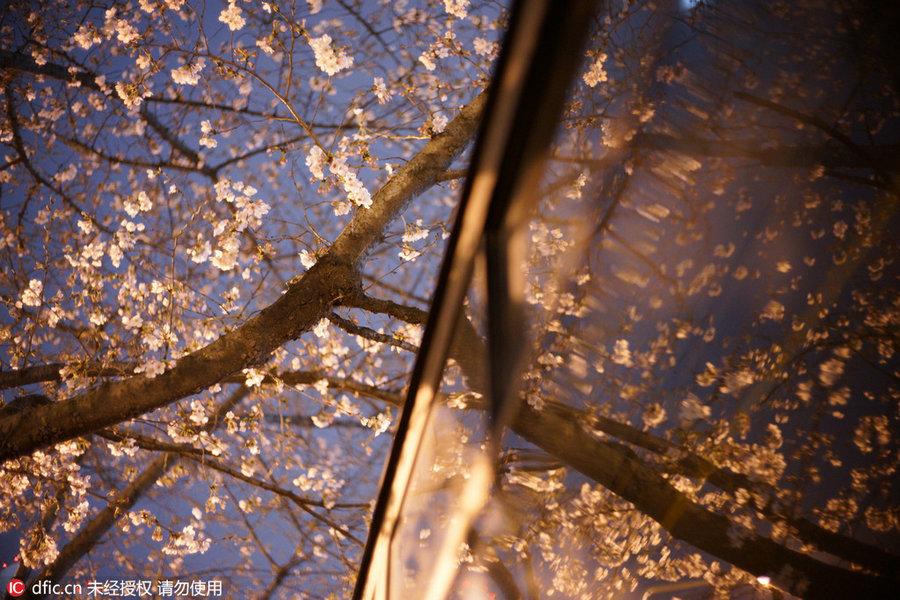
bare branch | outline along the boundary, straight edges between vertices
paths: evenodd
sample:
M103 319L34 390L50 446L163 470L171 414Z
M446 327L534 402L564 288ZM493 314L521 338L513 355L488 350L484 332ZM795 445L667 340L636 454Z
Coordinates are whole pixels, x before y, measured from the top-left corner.
M370 340L400 348L414 353L418 351L417 347L409 343L386 334L380 333L368 327L361 326L333 312L327 316L327 319L348 333L362 337Z

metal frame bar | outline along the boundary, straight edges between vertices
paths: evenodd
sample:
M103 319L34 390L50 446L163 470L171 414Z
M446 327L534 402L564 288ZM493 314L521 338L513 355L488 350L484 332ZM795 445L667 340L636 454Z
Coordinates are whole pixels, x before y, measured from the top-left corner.
M451 531L436 562L426 598L437 600L444 599L453 583L455 569L442 563L455 559L455 547L466 538L493 480L493 461L504 423L508 420L518 394L515 380L523 355L521 258L523 246L516 236L536 203L543 155L550 142L572 76L581 60L580 52L594 11L594 0L520 0L514 6L476 144L454 229L450 238L405 403L381 485L353 597L357 600L385 600L389 599L391 551L427 423L434 404L446 358L479 249L484 247L488 263L489 395L491 402L491 448L479 465L475 464L459 514L454 516L456 531Z

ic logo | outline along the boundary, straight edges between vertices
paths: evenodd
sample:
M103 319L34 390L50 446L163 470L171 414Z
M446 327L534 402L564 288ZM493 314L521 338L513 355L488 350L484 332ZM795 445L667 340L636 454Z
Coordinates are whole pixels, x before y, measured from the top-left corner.
M9 582L7 588L9 595L16 597L21 596L25 590L25 586L24 582L18 579L13 578Z

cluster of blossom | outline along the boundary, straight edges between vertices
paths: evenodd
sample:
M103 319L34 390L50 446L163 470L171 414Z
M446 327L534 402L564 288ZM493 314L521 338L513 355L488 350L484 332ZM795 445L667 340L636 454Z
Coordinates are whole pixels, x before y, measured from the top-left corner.
M785 306L776 300L770 299L764 307L760 315L761 320L768 320L781 321L785 315Z
M319 320L319 321L313 329L314 335L319 338L325 338L328 334L328 329L329 321L323 318Z
M317 261L317 258L315 254L305 249L302 249L299 254L300 261L303 266L307 269L311 268Z
M20 524L18 520L14 520L16 509L15 503L26 494L31 486L26 470L28 459L20 459L0 463L0 476L6 485L0 491L0 531L7 531Z
M111 455L117 457L125 456L132 457L137 453L138 447L135 439L131 438L127 438L121 442L108 442L107 447Z
M38 111L38 116L43 119L50 122L55 122L66 113L66 109L64 105L54 99L47 99L45 106Z
M269 212L270 206L265 201L251 199L257 192L256 188L239 182L234 182L224 179L215 184L216 197L218 201L224 201L233 205L236 209L233 226L234 230L239 232L244 230L248 227L258 227L261 223L261 218Z
M36 64L40 66L47 64L49 56L49 53L44 49L37 46L33 46L31 50L31 55Z
M883 509L873 506L869 506L865 512L865 521L868 528L874 531L885 532L892 530L900 530L900 511L891 508Z
M711 413L711 409L707 406L703 405L695 394L690 393L680 402L679 411L679 421L682 427L689 427L695 422L702 419L707 419Z
M0 478L5 484L0 490L0 532L22 526L19 515L27 514L25 508L41 508L41 502L34 500L29 492L37 482L67 482L71 484L72 502L81 503L90 485L89 476L80 474L80 466L75 459L82 454L83 450L77 440L56 445L52 454L38 451L27 457L6 461L0 464ZM20 555L25 566L32 568L39 568L53 561L59 555L56 542L40 523L37 523L20 538ZM80 513L69 517L64 526L77 528L81 524Z
M315 492L330 496L338 491L345 485L345 481L336 477L331 469L312 466L292 480L292 484L303 492Z
M216 148L218 144L216 139L212 136L215 132L209 120L203 120L201 123L201 131L202 135L198 142L202 146L210 148Z
M604 68L604 64L608 58L606 53L600 53L595 59L587 73L583 74L583 80L589 87L593 87L608 80L608 74Z
M841 377L844 371L845 367L844 359L849 358L849 347L836 350L835 354L841 353L839 355L823 362L819 366L819 370L818 379L822 386L829 387L835 384L837 380Z
M373 81L373 90L377 99L380 104L384 104L392 99L392 94L385 84L383 77L375 77Z
M197 432L196 425L190 422L191 413L186 420L182 419L169 421L166 427L166 433L174 442L184 444L193 444L199 440L204 447L209 444L217 446L219 442L205 431ZM201 435L206 433L206 436Z
M487 57L492 59L496 56L498 47L497 44L481 37L476 37L473 41L473 46L476 54Z
M141 10L148 14L156 13L160 8L157 2L149 0L138 0ZM180 10L186 0L162 0L164 5L171 10L176 11Z
M314 351L323 369L334 369L340 366L344 358L349 354L350 350L343 342L340 336L332 334L330 329L320 330L324 336L316 339L322 340L314 350Z
M448 118L444 114L440 112L436 112L430 117L428 126L434 134L438 134L444 131L445 128L448 123Z
M243 28L246 23L240 7L236 5L236 0L229 0L227 7L220 12L218 19L221 22L227 25L231 31L237 31Z
M250 388L254 387L258 388L262 383L265 378L265 373L259 369L253 368L246 368L241 371L245 377L245 385Z
M65 183L73 180L77 174L78 171L76 163L70 163L66 168L56 173L53 177L54 181L58 183Z
M90 49L93 45L101 42L102 38L100 34L91 23L82 23L73 36L73 40L78 47L85 50Z
M256 40L256 45L264 52L268 55L274 57L276 53L274 49L271 45L271 41L275 38L271 35L266 37L260 38Z
M587 175L584 173L580 173L578 177L574 180L566 194L566 198L576 200L578 200L582 198L583 189L587 182Z
M163 550L165 554L182 556L190 554L205 553L209 548L211 543L210 540L197 530L194 524L189 524L179 532L172 535Z
M45 565L53 562L57 557L59 553L56 539L39 524L30 529L20 540L20 555L24 566L34 569L38 569Z
M33 307L38 307L42 304L43 282L37 279L31 279L27 288L23 290L19 300L16 304L16 307L21 309L23 305Z
M437 67L437 63L434 62L434 52L430 51L424 52L419 56L419 61L424 67L430 71L434 71Z
M362 425L372 430L376 437L387 430L390 426L392 422L390 411L383 411L372 417L361 416L360 421Z
M371 195L357 175L348 165L346 156L339 156L333 158L329 164L329 168L332 174L342 183L344 190L347 194L347 198L349 202L357 206L368 209L372 206L372 202ZM335 214L339 216L348 212L350 207L346 202L340 202L335 207Z
M126 107L133 110L139 107L145 98L151 96L151 91L141 84L134 84L121 82L116 83L115 88L117 95Z
M415 249L408 245L404 244L401 249L398 253L398 257L405 262L411 262L415 260L422 255L422 252Z
M616 598L614 590L631 589L642 579L673 581L696 578L709 574L716 564L708 565L699 554L678 551L672 540L667 539L660 525L601 486L586 484L582 485L579 495L561 502L532 527L539 532L534 538L546 563L554 566L552 571L557 572L556 565L566 565L564 574L553 579L553 589L547 592L561 592L568 598ZM605 532L599 536L594 536L591 553L574 552L547 530ZM514 544L514 550L525 553L528 539L519 539ZM578 535L564 538L578 540Z
M642 420L646 428L651 428L661 424L665 421L667 414L665 409L658 403L653 403L648 404L642 415Z
M68 509L68 516L63 525L64 531L75 532L80 528L89 513L89 504L85 497L90 486L90 475L82 474L79 463L73 460L63 460L53 467L49 463L45 466L54 470L54 478L58 481L64 481L68 488L71 503ZM44 540L48 533L36 528L29 532L27 538L22 540L22 555L26 566L47 564L55 558L56 546L52 540ZM65 457L76 458L84 451L76 441L72 441L57 445L56 449ZM2 520L0 520L0 530L2 530ZM41 454L40 458L47 455ZM0 477L4 472L0 471Z
M744 389L752 384L755 380L753 372L746 368L738 368L736 367L726 372L722 378L722 382L719 387L719 391L724 394L728 394L737 395Z
M413 248L411 244L416 241L422 240L427 238L429 234L429 230L423 227L423 223L422 219L417 219L413 224L407 224L402 239L403 243L401 249L398 253L399 258L405 262L410 262L421 256L422 252Z
M190 408L191 406L191 412L188 418L195 426L202 426L207 424L209 420L206 407L200 399L191 399Z
M752 481L775 487L784 473L787 465L784 455L779 451L780 430L776 436L771 429L764 444L745 444L736 442L729 434L732 423L718 420L710 422L713 432L718 434L717 439L713 434L697 446L696 453L698 454L717 457L716 463L737 473L744 473Z
M130 197L124 201L123 205L126 213L133 218L141 212L148 212L153 208L153 204L145 191L141 191L134 197Z
M193 63L188 63L177 68L171 70L171 76L174 83L180 85L187 85L194 86L200 81L200 74L205 65L205 57L200 57L195 59Z
M854 443L862 453L869 453L873 451L876 446L887 447L891 441L891 435L889 421L886 415L875 415L873 416L865 416L861 418L858 425L854 431Z
M250 227L258 227L261 223L261 218L269 212L270 206L264 201L251 199L258 191L251 186L246 186L241 182L234 182L224 179L217 182L215 186L217 200L227 202L235 207L232 220L220 220L215 223L212 235L218 238L216 250L212 251L210 242L204 238L203 233L198 233L195 244L185 250L194 263L201 263L209 259L212 264L222 271L229 271L237 266L240 247L240 242L236 234Z
M147 228L143 222L136 223L127 219L123 219L114 235L114 239L110 241L107 247L107 255L114 267L118 268L124 255L124 251L132 249L137 241L138 235Z
M615 342L612 355L609 358L615 363L627 367L631 367L633 364L631 351L630 350L628 340L620 339Z
M306 160L306 164L314 178L320 180L325 179L324 167L327 163L327 156L323 150L318 146L314 145L307 154Z
M423 52L419 56L418 61L429 71L434 71L437 65L435 61L441 59L448 57L453 52L459 52L460 48L459 44L456 40L456 36L451 28L442 35Z
M161 324L151 323L142 329L142 333L141 340L145 350L151 352L159 350L164 346L175 347L179 341L177 335L172 329L172 323L166 322Z
M456 17L459 19L465 19L468 15L469 0L444 0L444 6L447 13Z
M321 35L323 36L309 38L309 44L314 53L316 65L321 70L328 75L332 76L339 72L352 66L353 64L353 57L348 55L343 48L335 49L332 43L332 38L326 34Z
M199 443L201 447L213 456L220 456L228 449L225 443L213 434L212 434L207 431L200 431L197 437Z
M203 237L205 236L199 231L196 235L196 240L193 246L186 249L186 254L191 257L192 262L199 264L206 262L212 254L211 242Z
M530 240L532 245L531 252L542 258L549 258L559 256L565 253L572 245L571 241L567 240L563 230L557 227L548 227L547 224L541 221L534 220L529 223Z
M162 361L154 358L149 358L133 369L135 374L143 374L151 379L163 374L168 367L166 361ZM140 319L139 315L137 318Z
M115 35L119 42L123 44L128 44L138 39L140 35L136 27L128 19L122 19L117 17L117 8L113 7L107 10L105 14L104 33L107 37L111 37Z

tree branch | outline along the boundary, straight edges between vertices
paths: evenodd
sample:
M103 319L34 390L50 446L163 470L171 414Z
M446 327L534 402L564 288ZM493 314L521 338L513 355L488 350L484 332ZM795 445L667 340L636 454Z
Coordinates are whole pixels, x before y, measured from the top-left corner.
M23 165L36 181L56 194L67 204L80 215L90 219L98 229L111 234L109 229L104 226L94 217L85 211L68 195L41 174L33 165L24 146L19 129L18 121L16 117L12 90L7 86L5 92L9 125L12 131L13 144Z
M47 63L39 66L32 58L21 53L0 49L0 69L46 76L68 82L77 81L83 86L102 93L101 87L96 83L94 75L81 70L71 74L66 67L53 63Z
M418 348L414 345L386 334L380 333L368 327L361 326L333 312L326 317L330 321L346 332L355 335L374 341L403 349L413 353L417 352Z
M631 449L621 444L597 439L587 429L601 424L620 438L663 454L669 449L668 442L608 419L589 416L577 409L549 401L539 412L522 401L511 428L517 434L605 487L657 522L671 535L757 576L768 575L776 586L803 598L866 597L889 597L889 591L897 588L896 571L886 570L884 576L867 574L838 567L792 550L741 526L727 518L691 501L687 496L677 490L655 469L641 460ZM712 466L709 476L724 486L735 485L740 476L731 477L699 458L692 463L688 458L683 464L703 471ZM483 378L482 373L467 374L471 380ZM883 561L887 555L878 551L877 561ZM484 363L478 363L475 368L484 369ZM478 402L471 408L484 408ZM452 347L460 348L456 340Z
M274 350L308 330L344 297L358 293L359 281L356 269L368 249L380 236L387 224L395 218L415 196L432 186L475 133L485 100L484 92L463 107L442 133L431 139L423 148L374 194L372 208L359 210L325 255L277 300L241 325L204 347L180 358L171 369L154 378L140 376L106 384L72 398L17 415L0 419L0 460L26 455L34 451L138 416L200 391L243 369L264 363Z
M61 371L67 367L74 367L79 369L78 374L89 377L123 376L132 374L139 363L125 362L116 362L106 363L90 361L83 363L52 363L44 365L37 365L16 370L0 371L0 389L6 389L38 383L63 380Z
M486 357L485 344L463 311L460 311L455 333L448 355L459 364L473 389L484 389ZM414 307L402 305L389 300L375 298L367 295L360 289L353 294L342 298L340 305L366 310L390 316L407 323L424 325L427 320L427 311Z
M349 379L331 376L319 371L286 371L276 375L266 374L260 384L267 385L281 383L293 386L304 385L313 385L322 380L326 381L329 388L366 396L399 407L403 407L403 399L400 393L365 384ZM221 381L225 383L236 383L243 384L246 379L242 376L231 376Z
M773 490L752 480L744 474L720 467L703 457L688 451L666 440L606 417L584 414L583 422L596 429L662 456L674 453L677 457L672 464L675 472L694 478L706 481L723 491L734 493L742 488L766 498L772 497ZM883 574L900 573L900 559L878 548L849 537L829 531L806 519L776 513L768 501L759 510L771 521L783 521L795 529L803 541L812 543L822 550L845 560Z
M42 580L59 581L80 558L92 549L120 517L124 515L155 482L177 464L180 455L167 452L154 459L148 467L137 477L133 480L87 523L60 551L56 559L42 569L32 581ZM216 410L202 430L209 431L215 429L222 421L226 413L247 395L249 389L242 386L233 393ZM26 586L26 598L30 597L31 584Z
M564 460L573 468L596 481L660 524L669 534L757 576L768 576L776 586L795 595L810 599L829 599L837 597L890 597L899 583L891 577L872 576L831 565L787 548L695 503L676 489L654 469L638 459L630 450L618 444L600 440L589 434L581 424L577 409L549 402L540 412L523 403L512 425L512 430L529 441Z
M205 457L198 457L188 452L184 457L206 467L228 475L232 477L273 493L289 500L316 519L327 525L362 547L364 543L343 527L332 520L319 514L309 506L325 506L324 501L317 501L305 498L278 486L253 477L247 476L235 469L219 461ZM357 503L349 506L358 507Z
M884 164L869 153L869 150L859 145L851 138L816 115L809 115L763 98L741 91L735 91L734 95L737 99L745 101L767 109L779 114L796 120L800 122L817 128L845 146L853 153L859 156L881 178L889 184L894 184L894 178L889 174L893 169L886 170Z

